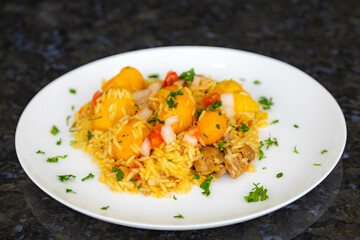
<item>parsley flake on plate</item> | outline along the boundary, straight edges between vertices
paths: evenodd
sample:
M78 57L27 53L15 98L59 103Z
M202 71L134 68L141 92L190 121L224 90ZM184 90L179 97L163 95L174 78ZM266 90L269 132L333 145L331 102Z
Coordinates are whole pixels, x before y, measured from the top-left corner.
M51 134L55 136L55 135L59 133L59 132L58 128L54 125L53 126L50 132L51 132Z
M184 219L184 218L180 213L177 215L172 217L176 218L179 218Z
M299 128L299 126L295 124L293 125L295 128Z
M256 85L258 85L262 83L258 80L254 80L253 84L254 83Z
M155 78L155 79L159 78L159 75L157 74L152 74L147 76L149 77L147 78Z
M209 190L211 182L211 181L213 178L213 176L210 176L200 184L200 188L204 190L205 191L201 193L204 194L207 198L210 194L210 188Z
M57 156L50 158L49 158L45 161L52 163L57 163L58 162L58 158L60 158L64 159L68 156L66 155L62 156Z
M72 94L76 94L76 90L74 89L69 89L69 92Z
M260 141L259 150L259 160L260 160L264 158L266 158L266 156L264 154L263 150L261 149L264 145L262 141Z
M324 149L324 150L321 151L321 154L324 154L328 152L328 151Z
M94 175L90 172L87 176L81 179L81 181L83 181L94 178Z
M46 153L40 150L39 150L35 153L38 154L44 154Z
M173 199L176 200L177 200L176 196L174 195L173 194Z
M265 110L271 109L271 106L275 104L272 101L272 97L269 98L271 99L267 99L266 97L260 97L259 104L262 105L264 111Z
M297 154L299 154L298 149L297 151L296 147L295 145L293 152Z
M56 143L56 145L61 145L62 139L61 141L61 137Z
M62 182L70 180L71 178L74 179L77 177L75 176L70 174L68 175L57 175L58 179Z
M106 206L99 209L103 210L107 210L110 206Z
M281 178L283 175L283 173L281 172L276 175L277 178Z
M268 190L263 188L263 186L259 187L257 186L261 183L254 184L256 183L253 183L255 187L251 190L255 190L251 192L249 192L249 195L244 197L245 201L249 202L247 203L254 202L263 201L269 198L269 195L268 197L267 192Z
M275 124L279 122L278 118L277 120L272 121L270 124L270 125Z
M269 138L265 140L266 148L267 150L270 146L275 145L273 146L278 146L277 138L273 138L272 140L270 135Z
M66 188L66 193L72 193L76 194L76 192L75 192L71 189Z

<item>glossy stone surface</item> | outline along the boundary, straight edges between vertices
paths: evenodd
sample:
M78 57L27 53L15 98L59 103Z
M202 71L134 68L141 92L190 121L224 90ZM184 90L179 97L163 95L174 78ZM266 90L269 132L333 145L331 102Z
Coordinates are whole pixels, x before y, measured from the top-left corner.
M261 2L249 1L108 1L93 0L88 2L71 1L0 1L0 79L1 83L0 94L0 238L11 239L80 239L89 237L97 239L289 239L360 239L360 134L360 94L360 4L356 1L265 1ZM336 99L344 112L348 129L348 140L344 154L333 172L316 188L295 202L271 214L243 223L214 229L191 231L153 231L130 228L107 223L85 216L66 207L54 200L38 188L27 176L22 169L17 158L14 145L14 135L17 122L25 106L38 91L54 79L75 68L91 61L107 56L132 50L169 45L204 45L226 47L254 52L275 58L295 66L306 72L320 82Z

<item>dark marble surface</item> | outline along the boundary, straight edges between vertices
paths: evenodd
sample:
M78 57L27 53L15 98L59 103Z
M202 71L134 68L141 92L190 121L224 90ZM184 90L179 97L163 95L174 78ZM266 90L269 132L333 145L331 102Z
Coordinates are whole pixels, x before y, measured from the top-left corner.
M360 1L178 1L108 1L92 0L87 1L0 1L0 94L0 238L9 239L80 239L90 237L96 239L327 239L360 239L360 97ZM335 169L320 185L303 197L282 209L268 215L243 223L214 229L191 231L153 231L130 228L111 224L85 216L66 207L54 200L38 188L27 176L22 169L17 158L14 145L14 134L18 120L25 106L38 91L51 81L72 69L99 58L131 50L170 45L205 45L227 47L259 53L287 62L303 70L319 81L336 98L344 113L348 129L348 138L345 152Z

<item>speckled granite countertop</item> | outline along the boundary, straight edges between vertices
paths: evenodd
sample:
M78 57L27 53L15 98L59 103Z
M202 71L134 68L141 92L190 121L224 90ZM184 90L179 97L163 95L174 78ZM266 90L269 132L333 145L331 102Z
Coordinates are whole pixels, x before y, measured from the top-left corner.
M80 239L90 237L97 239L290 239L360 239L360 134L360 39L360 5L358 1L279 1L275 4L270 1L156 1L90 1L0 1L0 78L1 82L0 95L0 157L0 238L9 239ZM337 166L323 182L308 194L291 204L273 213L244 223L213 229L181 232L144 230L118 226L91 218L69 209L51 198L37 187L27 176L22 169L17 158L14 145L14 134L18 120L25 106L36 93L51 81L72 69L99 58L131 50L170 45L205 45L227 47L259 53L287 62L303 70L319 81L337 100L345 114L348 130L348 139L345 151Z

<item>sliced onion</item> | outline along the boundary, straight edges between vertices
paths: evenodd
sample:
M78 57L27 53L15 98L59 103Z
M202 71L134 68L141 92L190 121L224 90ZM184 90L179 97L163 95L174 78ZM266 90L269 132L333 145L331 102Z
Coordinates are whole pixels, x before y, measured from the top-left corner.
M222 106L232 108L233 110L234 106L234 97L233 93L223 93L225 94L221 94L221 96Z
M145 89L143 90L137 91L133 93L133 95L134 97L137 102L144 98L148 98L150 91L149 93L149 89Z
M138 113L136 115L145 120L149 120L147 119L151 116L152 112L149 108L146 107L138 111Z
M178 115L177 115L170 117L165 120L165 124L170 125L174 124L178 122Z
M188 133L186 133L183 138L183 141L190 144L190 145L194 146L196 145L198 141L196 137L193 136Z
M148 156L150 155L151 145L151 144L148 138L145 138L141 147L141 154L144 156Z
M166 124L167 125L164 125L161 129L161 135L164 141L168 144L169 144L176 140L176 135L173 130L171 126Z
M151 83L153 84L149 85L148 89L149 89L151 95L155 95L161 88L162 85L161 82L154 82L156 83Z
M226 115L228 119L229 119L233 118L236 113L234 109L230 107L227 107L221 106L220 109L225 112Z
M201 77L199 76L194 76L191 87L194 88L199 86L201 79Z

